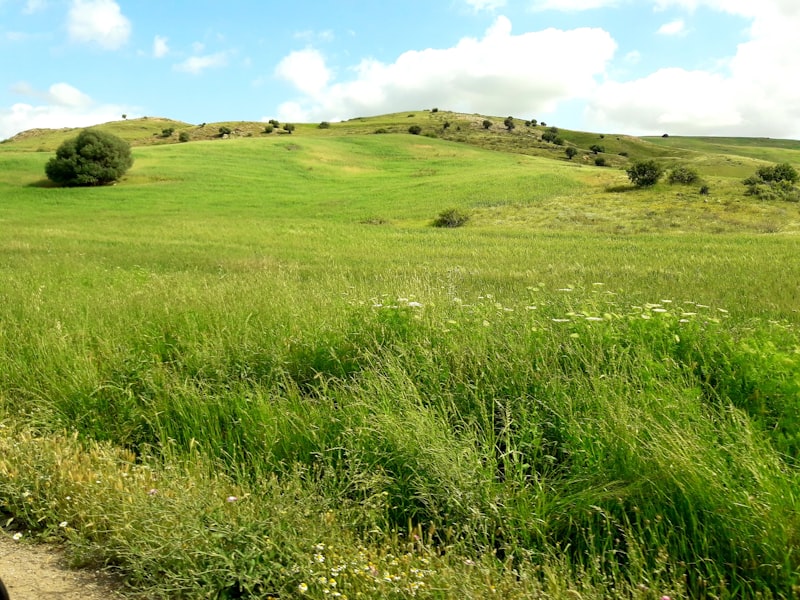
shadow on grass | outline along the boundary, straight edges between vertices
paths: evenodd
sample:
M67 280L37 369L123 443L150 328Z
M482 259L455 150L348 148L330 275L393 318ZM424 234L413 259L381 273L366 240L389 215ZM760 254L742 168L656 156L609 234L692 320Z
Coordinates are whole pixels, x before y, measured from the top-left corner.
M27 183L27 187L42 188L54 188L63 187L46 178L44 178L28 184Z
M637 189L635 185L629 184L620 184L616 185L612 185L605 187L605 192L616 193L623 193L633 191Z

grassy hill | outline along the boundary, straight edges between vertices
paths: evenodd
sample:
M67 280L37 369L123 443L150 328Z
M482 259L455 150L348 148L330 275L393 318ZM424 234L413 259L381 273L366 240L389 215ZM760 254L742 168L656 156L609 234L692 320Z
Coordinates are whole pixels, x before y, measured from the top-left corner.
M66 544L75 563L112 567L134 591L151 597L470 598L697 598L791 598L800 586L800 422L799 204L746 197L740 179L767 162L795 161L795 143L764 140L643 139L560 130L565 147L541 142L542 127L483 127L484 116L418 111L330 124L297 124L294 133L264 133L261 123L188 124L154 119L121 121L101 126L133 142L135 165L117 185L83 189L49 187L43 165L68 131L28 132L0 146L0 511L6 528ZM696 167L712 191L663 183L645 191L631 188L621 167L640 156ZM432 228L433 217L454 206L471 217L458 229ZM595 167L589 146L603 144L612 167ZM562 151L571 143L583 153L569 162ZM179 131L190 133L190 143L177 143Z

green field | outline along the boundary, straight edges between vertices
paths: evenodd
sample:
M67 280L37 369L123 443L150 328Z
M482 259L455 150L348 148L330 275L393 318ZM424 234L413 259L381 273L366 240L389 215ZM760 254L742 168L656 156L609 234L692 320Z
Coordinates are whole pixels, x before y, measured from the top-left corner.
M192 124L150 118L103 126L134 143L135 165L117 185L86 189L50 187L43 166L69 131L37 132L0 144L0 510L5 528L66 545L76 565L106 566L144 597L552 598L792 598L800 589L800 204L745 197L742 179L772 161L800 165L800 142L764 140L632 137L561 131L565 143L581 150L575 160L539 139L544 127L482 128L482 116L422 111L331 124L298 124L294 134L263 133L263 123ZM622 170L632 159L695 167L710 190L664 183L647 190L633 189ZM470 222L458 229L433 228L434 217L451 206L469 212ZM588 147L600 140L610 167L595 167ZM236 130L229 140L216 136L220 125ZM412 123L424 128L421 137L405 133ZM176 143L181 130L191 133L191 143ZM174 126L174 140L157 135Z

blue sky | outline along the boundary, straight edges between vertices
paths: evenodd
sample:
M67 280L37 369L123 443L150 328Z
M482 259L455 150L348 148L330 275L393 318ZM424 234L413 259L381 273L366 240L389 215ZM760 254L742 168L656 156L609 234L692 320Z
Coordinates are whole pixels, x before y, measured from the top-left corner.
M464 112L538 119L567 128L631 134L741 135L800 138L800 0L785 0L385 0L296 0L288 2L261 0L0 0L0 140L31 127L69 127L140 116L162 116L194 123L231 120L334 121L359 116L436 107Z

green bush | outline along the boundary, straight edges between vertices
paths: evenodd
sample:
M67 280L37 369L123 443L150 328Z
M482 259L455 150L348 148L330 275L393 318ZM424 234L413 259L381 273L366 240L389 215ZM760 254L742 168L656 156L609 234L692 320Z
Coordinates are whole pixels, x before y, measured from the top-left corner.
M680 166L671 170L668 178L669 184L684 184L688 185L696 182L700 179L698 173L694 170L685 166Z
M573 147L568 147L565 149L565 153L569 160L573 160L571 159L578 154L578 151Z
M322 121L318 126L318 129L328 129L332 126L331 125L330 123L326 121Z
M269 134L273 133L274 130L274 126L270 124L269 124L265 126L264 131L265 134Z
M605 149L602 145L594 144L590 146L590 150L595 154L604 153Z
M601 167L607 166L606 165L606 159L603 157L596 157L594 161L595 165Z
M232 131L229 127L225 126L220 126L218 132L219 130L220 137L225 135L229 135L233 132Z
M185 131L181 131L179 134L179 141L184 143L190 141L190 137L189 133Z
M175 130L171 127L162 130L161 137L166 138L170 138L173 134Z
M413 125L408 128L408 132L413 135L418 135L421 133L422 129L419 125Z
M56 156L48 161L45 167L45 173L50 180L63 186L92 186L108 184L119 179L133 164L129 143L114 135L93 129L85 129L75 138L66 141L57 149Z
M663 174L663 169L655 160L646 160L644 161L637 161L626 170L629 179L635 186L640 188L653 186L658 182Z
M455 208L451 208L443 211L434 219L433 224L434 227L445 228L455 228L464 225L469 219L469 215L461 209Z
M492 123L490 120L486 119L482 121L482 124L483 128L487 130L491 128L492 127Z
M759 167L755 174L742 181L747 188L746 194L758 197L765 200L786 200L796 202L800 201L800 190L794 185L798 178L798 173L788 162L775 165Z

